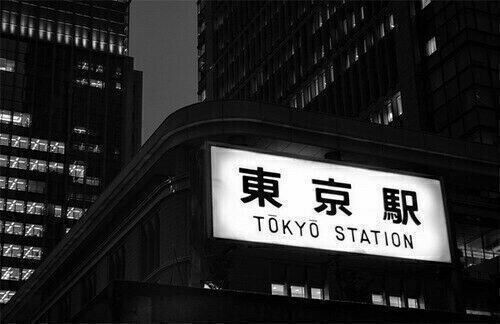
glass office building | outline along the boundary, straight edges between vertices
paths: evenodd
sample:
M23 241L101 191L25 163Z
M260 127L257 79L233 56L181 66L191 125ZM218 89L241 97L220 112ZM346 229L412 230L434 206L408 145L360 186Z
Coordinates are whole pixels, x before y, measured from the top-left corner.
M486 144L497 144L499 133L499 51L498 2L488 1L342 1L198 1L198 32L199 100L226 99L248 99L341 116L356 118L380 124L426 131L454 138Z
M133 59L128 56L128 1L91 2L75 1L2 1L1 12L0 83L0 234L1 258L0 304L6 304L24 281L28 279L43 259L83 215L99 194L113 179L140 146L142 73L133 70Z
M499 25L500 3L491 1L343 1L198 1L198 64L199 78L198 93L200 101L219 99L245 99L287 106L294 110L303 110L356 119L389 127L427 132L464 141L462 145L472 142L490 146L498 145L500 117L499 47L500 41ZM448 180L451 203L473 202L473 208L458 208L451 213L456 233L456 243L467 280L466 289L470 294L469 309L488 309L488 301L473 296L498 281L499 229L498 190L486 184L489 180L484 176L482 183L465 185L459 178ZM333 152L330 157L343 160L348 159L339 152ZM478 214L479 206L488 206L489 212Z

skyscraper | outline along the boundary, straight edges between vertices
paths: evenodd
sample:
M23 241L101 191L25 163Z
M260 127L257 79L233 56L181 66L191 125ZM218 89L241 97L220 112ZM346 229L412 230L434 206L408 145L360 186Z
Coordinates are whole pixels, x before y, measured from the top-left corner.
M398 131L404 129L459 139L462 146L467 147L473 142L493 147L499 143L500 108L499 103L500 84L499 79L500 36L499 29L500 3L491 1L345 1L198 1L199 100L246 99L286 106L293 110L303 110L356 119L386 126L380 129L394 130L393 136L403 145L409 144L410 138L397 138ZM487 303L488 297L478 297L498 280L497 257L486 251L498 251L499 233L498 178L494 176L477 176L475 185L470 181L465 185L458 176L446 179L447 192L452 192L449 202L463 207L450 209L450 219L453 224L456 246L464 272L464 301L471 309ZM326 157L347 162L366 163L364 159L354 160L345 153L333 151ZM489 211L476 214L481 205L487 207ZM471 159L463 169L473 168ZM437 151L446 149L436 144ZM433 168L424 172L437 173Z
M2 16L0 58L0 83L1 87L0 108L0 241L2 248L1 263L0 304L6 303L50 251L72 227L140 146L142 73L133 69L133 59L128 56L128 29L129 1L13 1L2 1Z
M500 10L498 2L486 1L344 1L198 1L199 99L248 99L285 105L295 109L302 109L355 118L381 124L429 132L464 140L494 145L499 142L499 48L498 17Z

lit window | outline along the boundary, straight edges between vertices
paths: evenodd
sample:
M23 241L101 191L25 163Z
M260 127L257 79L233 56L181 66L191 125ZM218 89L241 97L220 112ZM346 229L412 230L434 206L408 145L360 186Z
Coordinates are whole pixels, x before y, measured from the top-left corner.
M48 149L48 142L47 140L37 139L33 138L32 140L31 138L31 149L34 150L46 152Z
M334 68L333 64L331 65L330 66L330 82L334 82Z
M9 267L2 267L1 272L1 279L3 280L18 281L20 278L20 270L19 268Z
M8 146L10 145L9 136L8 134L1 134L0 132L0 145L4 146Z
M357 27L356 26L356 16L354 12L353 12L351 17L352 27L353 28Z
M324 69L322 75L321 73L321 78L322 90L326 89L327 85L327 79L326 77L327 73Z
M50 151L51 153L55 153L64 154L65 150L65 144L60 142L51 142L50 145Z
M122 84L120 82L116 82L115 89L120 90L122 90Z
M96 64L95 71L95 72L102 73L103 73L104 69L103 65L98 64L97 66Z
M344 19L343 22L343 30L346 35L348 31L348 24L346 19Z
M5 290L0 290L0 304L4 304L8 303L11 298L15 295L15 291Z
M28 144L29 142L27 137L19 136L12 136L11 142L11 146L20 148L27 149L29 145Z
M321 288L311 288L311 299L320 299L320 300L324 299L323 294L323 289Z
M392 14L389 17L389 28L392 29L395 27L394 18Z
M87 177L86 179L86 183L87 185L98 186L100 185L100 179L96 177Z
M285 285L281 284L272 284L271 287L271 294L274 295L286 296L286 290Z
M395 96L393 98L393 103L392 101L393 107L393 111L397 112L398 116L402 115L403 114L403 110L401 97L401 93L399 92L397 92Z
M101 80L94 79L90 79L90 86L93 87L97 88L102 89L105 87L105 82Z
M49 162L49 172L62 173L63 173L64 167L63 163L55 162Z
M0 58L0 71L13 72L15 71L15 61L4 58Z
M47 172L47 162L43 160L39 160L34 159L30 160L30 170L32 171Z
M101 151L101 146L97 144L89 144L87 145L87 149L89 152L96 153L100 153Z
M80 164L70 164L69 167L69 175L76 177L83 178L85 174L85 166Z
M219 285L218 284L213 282L214 281L204 281L203 283L203 287L204 289L219 290L221 289Z
M88 79L84 78L77 78L75 81L76 84L81 85L88 85Z
M408 308L418 308L418 300L415 298L408 298Z
M294 297L304 298L306 297L305 292L305 287L301 286L292 286L294 285L290 286L291 296Z
M50 207L51 213L52 211L53 216L58 218L62 216L62 206L58 205L51 205Z
M8 257L21 258L22 252L21 246L12 244L8 244L4 243L3 245L2 254L4 257Z
M13 112L12 117L12 121L13 125L25 127L29 127L31 124L31 115L26 113Z
M23 235L23 224L18 222L10 221L6 221L5 224L4 232L7 234L16 235Z
M7 167L8 165L8 160L7 156L3 155L0 155L0 166L3 167Z
M435 37L432 37L431 39L427 41L426 46L426 55L429 56L433 54L433 53L437 51L437 46Z
M12 122L12 113L10 111L4 110L0 110L0 122L7 124L13 123Z
M466 313L468 314L477 315L490 316L492 315L491 312L487 311L480 310L466 309Z
M69 219L76 219L76 220L80 219L84 212L85 211L81 208L75 207L68 207L66 217Z
M389 305L392 307L396 307L401 308L402 306L402 301L400 296L389 296Z
M384 298L382 294L372 294L372 303L376 305L385 305Z
M45 209L45 205L44 203L36 202L28 202L26 206L27 206L27 214L41 215L43 214Z
M84 143L76 143L72 145L73 149L81 151L86 151L86 147Z
M22 275L21 280L26 280L34 273L34 269L23 269L22 271Z
M381 23L379 26L379 34L380 38L383 38L385 35L385 30L384 23Z
M384 121L388 121L386 122L383 123L385 124L391 124L389 123L393 122L393 117L392 106L391 102L389 102L386 104L386 108L384 114Z
M66 227L65 230L66 235L71 229L70 227Z
M40 247L24 246L23 253L23 258L26 259L40 260L42 255L42 250Z
M28 162L27 164L27 159L25 158L13 156L10 157L10 162L9 167L12 168L26 170L27 168Z
M429 3L430 5L431 0L421 0L422 8L423 10Z
M419 308L421 309L425 309L425 302L423 297L420 297L418 300Z
M346 69L349 68L350 68L351 64L350 60L350 56L349 53L346 53L345 58L345 65Z
M365 17L364 8L365 7L361 6L360 10L360 14L362 21Z
M8 189L13 190L21 191L25 191L26 189L26 180L24 179L22 179L10 177L8 181Z
M24 209L25 205L24 201L17 200L11 199L7 199L7 211L12 212L20 213L24 213Z
M206 100L206 98L207 92L205 88L201 93L199 97L199 100L202 101Z
M4 176L0 176L0 189L5 189L7 185L7 178Z
M88 131L85 127L77 126L73 128L73 132L77 134L87 134Z
M359 58L358 47L355 47L354 52L354 61L358 61Z
M77 68L78 68L82 70L88 70L89 68L89 63L84 61L80 61L79 63L78 61Z
M25 227L25 236L29 236L42 237L43 235L43 227L42 225L32 224L26 224Z
M72 179L73 183L85 184L84 183L84 178L82 177L73 177Z

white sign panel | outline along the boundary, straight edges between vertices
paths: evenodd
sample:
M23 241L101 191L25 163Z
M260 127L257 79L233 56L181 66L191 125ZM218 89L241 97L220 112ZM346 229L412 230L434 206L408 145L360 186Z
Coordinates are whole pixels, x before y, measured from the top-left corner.
M451 262L447 226L440 181L429 178L363 168L228 148L211 146L211 192L213 236L217 238L327 250L440 262Z

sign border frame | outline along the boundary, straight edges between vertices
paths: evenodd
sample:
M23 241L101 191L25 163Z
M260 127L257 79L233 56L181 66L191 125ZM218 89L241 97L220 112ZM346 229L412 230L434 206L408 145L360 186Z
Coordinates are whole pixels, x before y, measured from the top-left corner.
M439 264L449 266L456 266L458 261L457 253L454 248L454 233L451 226L447 203L447 198L444 186L444 178L440 176L375 166L364 165L352 162L338 161L334 161L323 158L308 157L297 154L291 153L278 152L259 148L207 140L202 146L204 153L203 169L205 175L204 188L205 212L205 234L208 240L229 242L237 244L244 244L248 246L265 247L280 247L300 251L321 252L331 255L358 256L387 259L404 262ZM422 260L389 256L352 252L322 249L261 242L246 241L233 239L214 237L213 232L212 180L211 147L218 147L250 152L273 155L284 157L316 162L339 165L369 170L386 172L431 179L439 181L442 195L447 238L450 255L450 262L429 260Z

